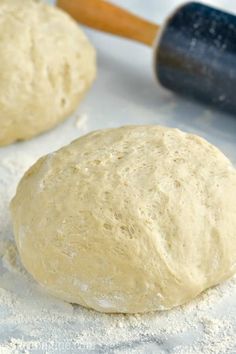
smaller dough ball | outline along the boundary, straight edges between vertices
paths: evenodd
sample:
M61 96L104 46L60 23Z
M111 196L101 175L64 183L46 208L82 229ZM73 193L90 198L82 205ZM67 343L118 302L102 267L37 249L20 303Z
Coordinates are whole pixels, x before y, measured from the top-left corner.
M48 291L62 299L104 312L134 313L168 309L186 303L208 288L230 277L236 271L236 202L236 172L228 159L217 149L199 137L173 129L155 126L133 126L94 132L83 137L54 153L40 159L23 177L11 206L16 242L24 266Z
M96 66L95 61L95 51L76 22L65 13L55 7L50 6L38 1L30 0L0 0L0 122L0 146L8 144L18 140L24 140L50 129L63 120L74 111L95 77Z

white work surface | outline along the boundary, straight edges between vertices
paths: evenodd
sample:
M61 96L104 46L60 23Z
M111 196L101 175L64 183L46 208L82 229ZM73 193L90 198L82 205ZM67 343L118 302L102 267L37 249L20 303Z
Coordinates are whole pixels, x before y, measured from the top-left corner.
M98 314L80 307L64 303L47 295L17 264L18 260L14 247L13 239L8 207L9 201L14 193L18 181L24 172L38 157L57 149L74 139L92 130L103 128L135 124L159 124L175 127L201 135L224 151L231 160L236 163L236 118L215 112L207 108L187 101L158 87L153 75L151 49L137 43L92 31L85 30L97 49L98 69L97 80L74 116L51 131L29 141L19 143L0 149L0 258L0 324L0 353L163 353L236 353L236 281L232 280L216 289L211 290L192 304L169 312L138 316L108 315ZM138 14L159 23L182 1L176 0L118 0L114 2L128 8ZM209 0L208 3L236 12L236 2L229 0Z

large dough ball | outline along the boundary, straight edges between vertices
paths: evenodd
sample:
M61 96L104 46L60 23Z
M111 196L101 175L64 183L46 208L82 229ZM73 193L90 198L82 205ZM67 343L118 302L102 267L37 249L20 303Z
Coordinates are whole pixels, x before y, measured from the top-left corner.
M18 140L27 139L51 128L73 112L84 94L90 86L95 76L95 52L82 31L68 15L53 7L33 0L0 0L0 125L0 145L8 144Z
M236 270L236 172L227 158L217 149L201 138L173 129L155 126L133 126L94 132L85 136L56 152L40 159L23 177L11 206L16 240L22 261L27 270L51 293L65 300L101 311L132 313L168 309L187 302L206 289L231 276Z

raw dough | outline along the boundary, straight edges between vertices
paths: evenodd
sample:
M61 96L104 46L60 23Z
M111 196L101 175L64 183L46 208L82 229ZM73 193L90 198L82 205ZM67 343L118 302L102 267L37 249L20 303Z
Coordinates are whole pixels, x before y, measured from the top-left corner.
M236 270L236 202L236 172L229 160L216 148L200 137L173 129L156 126L129 126L90 133L58 151L41 158L23 177L11 206L17 246L24 266L48 291L62 299L101 311L131 313L168 309L191 300L204 290L230 277Z
M51 128L64 119L75 110L80 100L91 84L95 76L95 52L82 31L74 21L66 14L56 8L37 1L29 0L0 0L0 122L0 146L8 144L18 140L27 139Z

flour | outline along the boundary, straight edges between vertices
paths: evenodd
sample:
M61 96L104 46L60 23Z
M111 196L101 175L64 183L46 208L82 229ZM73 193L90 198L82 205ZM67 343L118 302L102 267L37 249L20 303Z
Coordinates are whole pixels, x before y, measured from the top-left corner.
M0 354L29 353L123 353L153 353L196 354L236 353L236 324L235 320L236 308L236 277L222 285L208 291L189 304L177 308L173 310L139 315L110 315L97 313L93 311L61 301L47 294L31 277L22 267L13 238L8 205L19 179L35 159L34 154L24 155L12 154L6 159L0 160L0 301ZM77 284L83 286L86 291L86 284Z
M87 131L88 127L87 125L88 123L88 118L87 114L83 113L84 114L79 115L76 120L76 125L77 129L81 130L83 133Z

